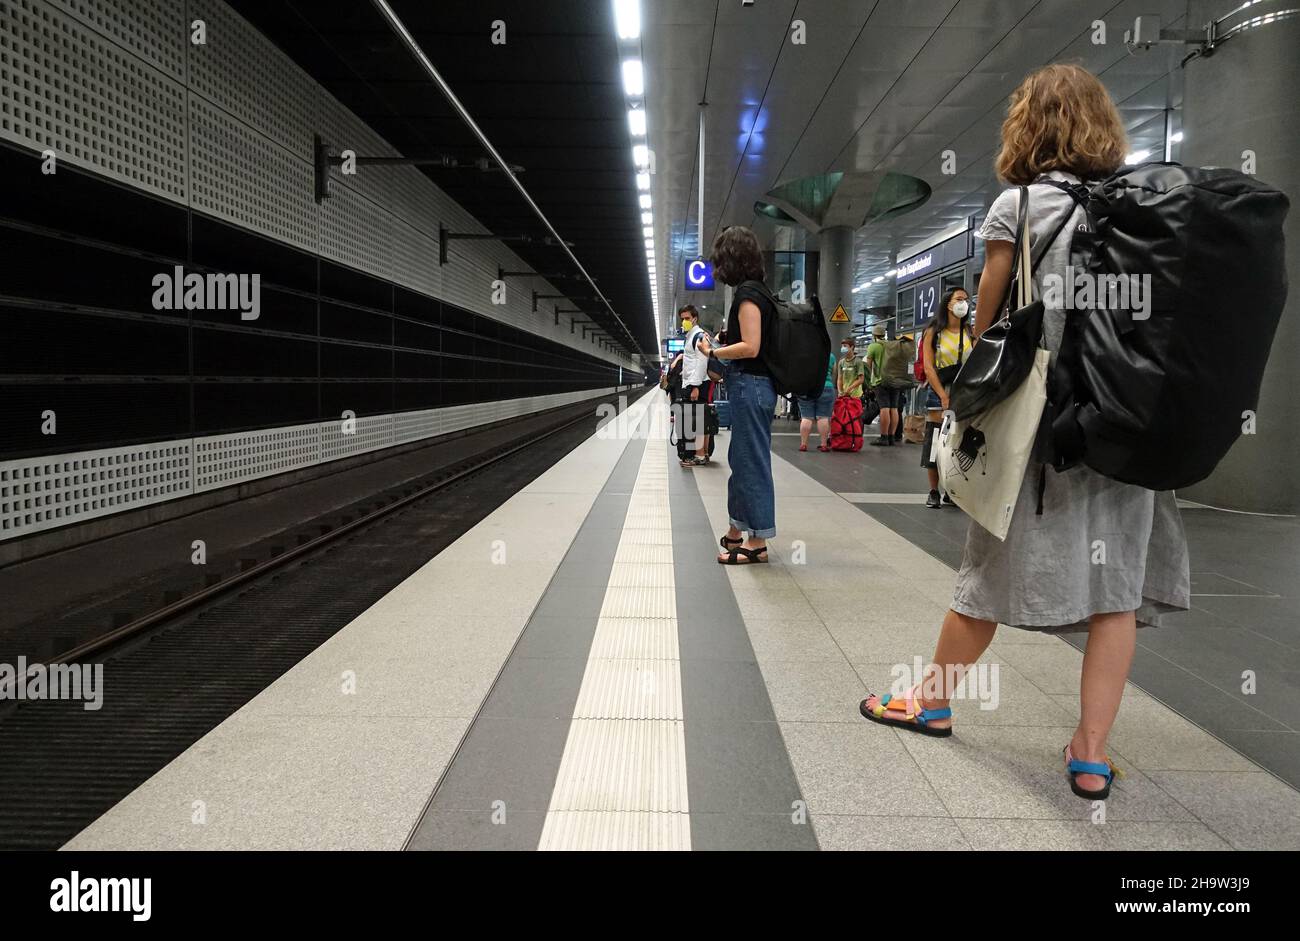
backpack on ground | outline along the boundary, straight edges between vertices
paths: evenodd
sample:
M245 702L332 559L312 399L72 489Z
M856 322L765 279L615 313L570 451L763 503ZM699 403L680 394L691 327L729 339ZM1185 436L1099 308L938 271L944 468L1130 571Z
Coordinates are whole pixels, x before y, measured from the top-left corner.
M837 451L859 451L863 444L863 408L861 400L851 396L840 396L834 403L830 424L831 432L829 442L830 449Z
M815 296L807 303L793 303L780 300L760 281L743 282L759 291L771 302L775 311L770 324L765 323L759 356L771 375L775 391L780 395L818 399L825 384L826 364L831 352L831 342L820 304Z
M1290 203L1284 193L1236 170L1155 163L1125 168L1093 185L1053 183L1073 196L1087 213L1087 224L1074 231L1064 301L1068 313L1060 351L1048 384L1049 457L1059 471L1082 461L1101 475L1154 490L1182 488L1206 478L1230 449L1256 405L1268 354L1287 294L1283 224ZM1078 291L1092 285L1094 297L1082 300ZM1044 283L1044 297L1050 301L1050 285Z
M881 385L891 389L909 388L913 382L910 372L913 345L910 339L898 338L894 340L881 340L883 350L881 372Z

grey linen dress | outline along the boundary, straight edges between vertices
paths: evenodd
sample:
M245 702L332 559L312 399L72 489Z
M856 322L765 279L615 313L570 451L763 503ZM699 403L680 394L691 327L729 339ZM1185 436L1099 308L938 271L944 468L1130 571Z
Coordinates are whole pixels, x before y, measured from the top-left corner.
M1186 540L1173 492L1157 492L1105 478L1082 464L1059 474L1047 468L1042 515L1036 515L1040 463L1030 461L1005 542L1001 542L976 523L970 524L952 608L959 613L1025 629L1051 633L1085 631L1091 614L1136 611L1139 626L1161 624L1162 615L1189 607L1189 568ZM1068 195L1046 184L1031 184L1028 215L1031 249L1045 240L1073 203ZM978 234L983 239L1014 241L1018 206L1018 190L1012 188L996 198ZM1040 264L1034 278L1038 298L1043 296L1042 278L1052 272L1065 279L1072 231L1086 218L1078 207ZM1066 318L1081 312L1049 307L1044 315L1044 339L1055 360ZM1054 171L1053 178L1075 182L1075 178Z

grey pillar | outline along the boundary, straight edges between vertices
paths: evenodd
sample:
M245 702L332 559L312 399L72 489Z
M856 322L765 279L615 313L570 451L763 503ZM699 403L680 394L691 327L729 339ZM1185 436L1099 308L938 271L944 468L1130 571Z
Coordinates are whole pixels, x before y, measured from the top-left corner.
M820 234L818 277L818 296L827 321L832 343L832 349L838 351L840 342L851 333L854 304L853 286L854 270L854 230L847 226L826 228ZM837 324L829 322L836 306L842 304L849 317L849 323Z
M1212 57L1192 60L1185 68L1182 162L1187 165L1242 168L1244 151L1254 152L1257 177L1290 195L1293 205L1285 225L1286 261L1290 293L1275 336L1257 408L1257 434L1242 436L1210 478L1179 495L1214 506L1255 512L1300 513L1300 438L1295 432L1300 416L1300 403L1295 394L1294 364L1300 360L1300 157L1294 136L1300 117L1300 63L1294 52L1300 44L1300 19L1289 19L1241 33L1221 46ZM1238 4L1194 2L1188 21L1200 24ZM1231 311L1223 311L1222 330L1235 330ZM1231 384L1233 376L1224 374L1218 381Z

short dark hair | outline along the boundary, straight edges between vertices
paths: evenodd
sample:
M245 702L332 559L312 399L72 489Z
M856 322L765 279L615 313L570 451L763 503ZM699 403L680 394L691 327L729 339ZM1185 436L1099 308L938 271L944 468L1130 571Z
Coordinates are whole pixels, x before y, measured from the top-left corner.
M762 255L756 235L747 227L736 225L723 229L716 238L712 246L711 257L716 277L724 284L734 286L748 280L763 281L765 276Z
M688 314L695 318L699 317L698 311L693 304L687 303L680 307L677 315Z

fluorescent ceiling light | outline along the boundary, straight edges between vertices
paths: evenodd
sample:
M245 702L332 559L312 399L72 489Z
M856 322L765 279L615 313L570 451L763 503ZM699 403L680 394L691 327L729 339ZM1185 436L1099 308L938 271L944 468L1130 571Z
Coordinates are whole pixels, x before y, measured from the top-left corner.
M643 227L643 236L649 238L654 236L653 227L648 225Z
M641 218L643 225L651 225L653 222L653 214L650 212L644 212L641 214Z
M878 283L884 281L884 276L878 276L872 279L872 283Z
M644 110L638 109L628 111L628 118L630 133L635 137L644 137L646 134L646 114Z
M622 74L625 92L629 97L641 97L644 93L644 77L642 63L639 59L629 59L622 62Z
M652 209L652 204L650 194L642 194L639 198L639 204L642 209Z
M639 38L641 33L640 5L639 0L614 0L614 9L618 38L626 40Z
M653 249L654 245L654 238L645 238L645 244L648 249Z
M897 269L891 269L885 273L885 277L891 277L897 274Z
M1129 153L1125 158L1125 164L1128 165L1138 164L1149 156L1150 150L1142 150Z
M649 154L648 147L643 144L638 144L633 147L633 156L635 165L639 168L644 169L648 167L649 163Z
M650 186L650 181L649 174L645 172L641 172L636 175L637 188L642 191L649 190Z
M1184 132L1179 131L1171 135L1170 140L1175 143L1181 142L1184 138Z

